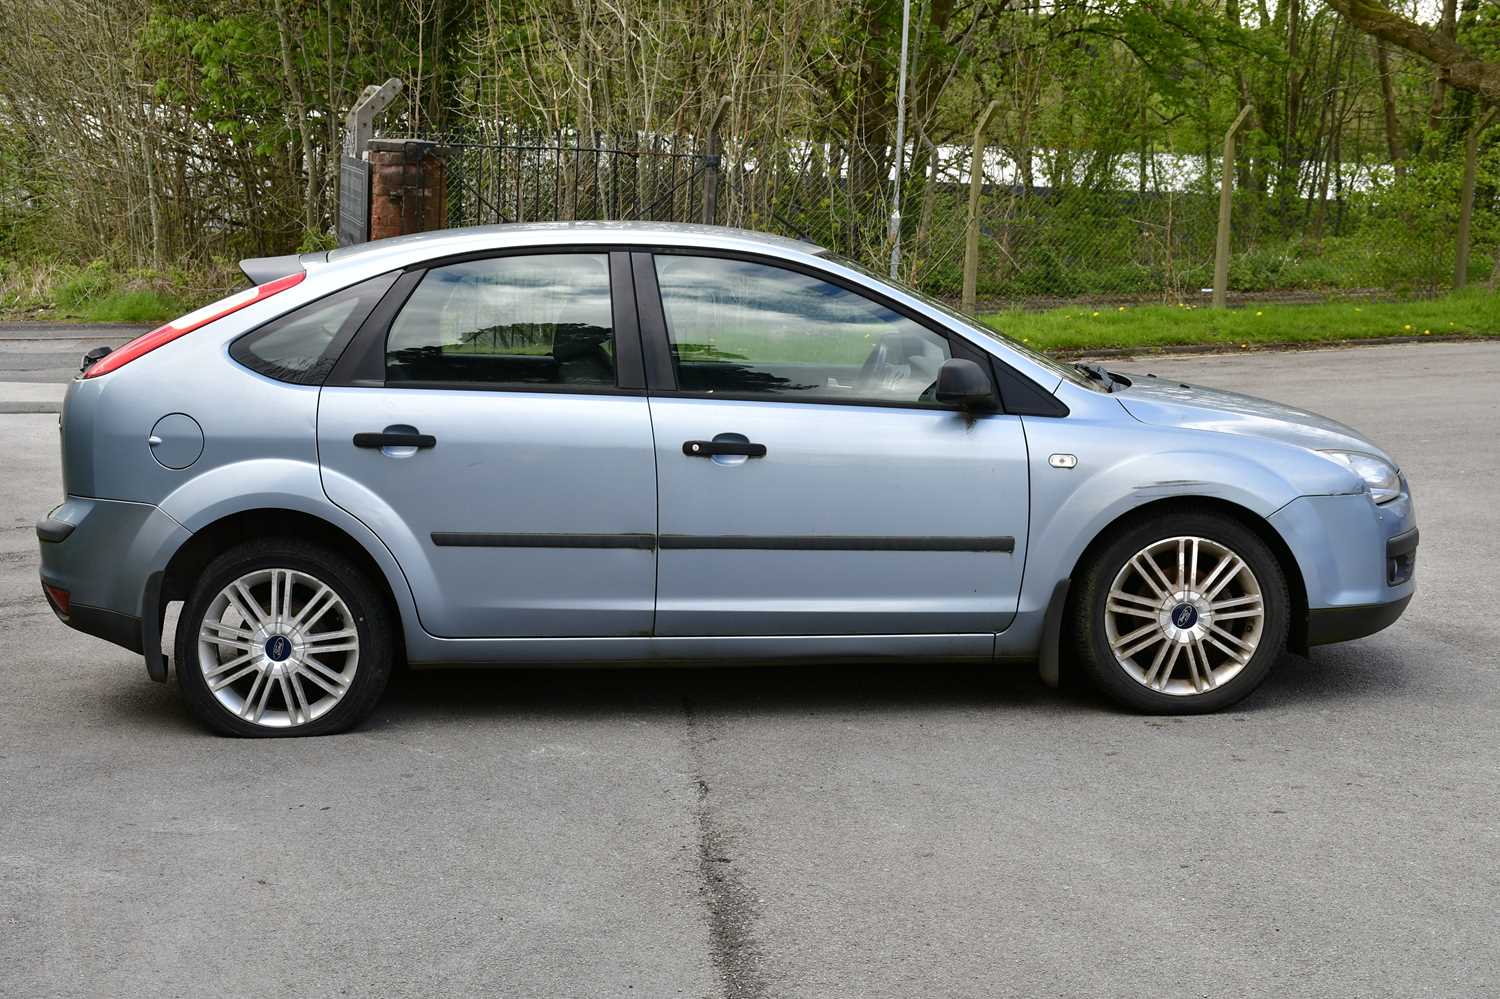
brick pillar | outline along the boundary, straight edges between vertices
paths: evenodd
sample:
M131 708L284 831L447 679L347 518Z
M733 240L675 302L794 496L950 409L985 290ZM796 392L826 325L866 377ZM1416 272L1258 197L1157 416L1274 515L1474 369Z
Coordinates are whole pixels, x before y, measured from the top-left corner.
M447 217L446 165L442 151L435 143L417 140L375 139L368 143L371 185L370 224L369 239L374 240L446 227Z

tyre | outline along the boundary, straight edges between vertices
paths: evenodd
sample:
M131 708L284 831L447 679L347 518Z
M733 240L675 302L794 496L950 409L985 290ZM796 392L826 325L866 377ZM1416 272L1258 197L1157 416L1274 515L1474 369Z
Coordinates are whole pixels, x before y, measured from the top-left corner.
M338 553L294 539L247 542L222 553L206 567L182 610L174 643L178 683L194 716L219 733L252 737L320 735L343 731L369 715L387 684L394 656L394 634L383 595L359 568Z
M1235 519L1213 511L1185 511L1160 513L1126 526L1106 542L1083 567L1067 620L1074 655L1093 684L1112 700L1138 711L1163 714L1187 714L1214 711L1240 701L1262 682L1285 649L1292 607L1285 577L1273 552L1254 532Z

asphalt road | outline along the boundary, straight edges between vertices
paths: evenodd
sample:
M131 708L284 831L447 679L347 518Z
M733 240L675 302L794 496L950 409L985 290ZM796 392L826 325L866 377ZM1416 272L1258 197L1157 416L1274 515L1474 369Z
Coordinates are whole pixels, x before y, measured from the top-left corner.
M1048 691L1029 672L925 665L413 674L396 685L362 731L322 740L238 741L209 737L190 724L172 687L149 683L139 658L56 624L38 592L32 521L59 498L55 415L0 415L6 473L0 480L0 870L0 995L403 995L803 997L930 996L1483 996L1500 994L1500 583L1500 345L1425 344L1313 353L1160 359L1115 365L1262 394L1317 409L1369 431L1403 461L1414 485L1422 530L1418 595L1401 623L1373 638L1284 660L1257 696L1227 714L1176 721L1122 714L1084 693Z

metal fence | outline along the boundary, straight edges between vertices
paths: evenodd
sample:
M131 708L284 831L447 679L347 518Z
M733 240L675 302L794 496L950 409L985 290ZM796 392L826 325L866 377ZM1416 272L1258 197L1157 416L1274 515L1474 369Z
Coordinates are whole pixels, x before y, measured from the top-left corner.
M739 226L810 240L884 272L889 259L890 150L858 151L830 144L790 143L771 149L719 145L715 137L618 135L507 130L431 137L447 149L449 225L577 219L700 222ZM1002 164L986 162L979 208L978 298L991 303L1049 304L1082 300L1200 302L1212 281L1218 195L1200 184L1163 183L1127 190L1018 184ZM1442 218L1412 220L1342 197L1275 204L1266 196L1235 195L1230 289L1242 297L1291 301L1335 295L1437 291L1452 282L1453 242ZM969 183L967 150L930 147L908 166L902 230L902 277L936 294L957 298L961 285ZM1489 247L1478 246L1473 273L1489 274Z
M447 153L448 219L451 226L561 220L590 220L701 221L706 183L710 183L710 158L685 138L621 136L506 131L489 134L464 133L433 137Z

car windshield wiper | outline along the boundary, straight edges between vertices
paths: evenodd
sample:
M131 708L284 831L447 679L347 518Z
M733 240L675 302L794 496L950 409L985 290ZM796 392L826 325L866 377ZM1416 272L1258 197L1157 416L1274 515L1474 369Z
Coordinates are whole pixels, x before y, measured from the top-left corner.
M1112 392L1123 383L1112 376L1110 372L1101 365L1090 362L1076 362L1073 366L1091 380L1099 382L1107 392Z

